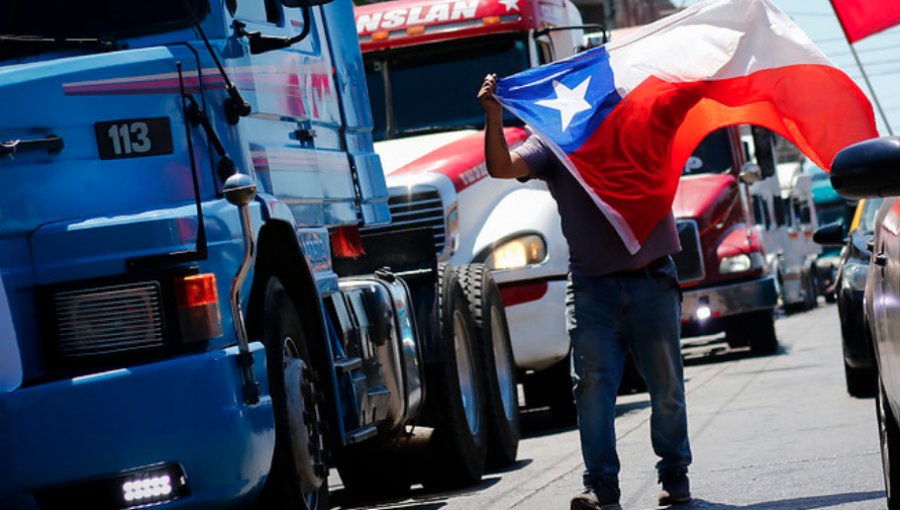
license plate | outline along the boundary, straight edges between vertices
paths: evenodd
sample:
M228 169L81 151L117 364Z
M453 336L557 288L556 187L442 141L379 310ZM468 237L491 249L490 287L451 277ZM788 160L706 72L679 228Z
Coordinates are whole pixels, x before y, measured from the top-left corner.
M105 160L127 158L152 156L173 153L173 147L170 123L167 117L154 118L130 119L94 123L95 130L100 158Z

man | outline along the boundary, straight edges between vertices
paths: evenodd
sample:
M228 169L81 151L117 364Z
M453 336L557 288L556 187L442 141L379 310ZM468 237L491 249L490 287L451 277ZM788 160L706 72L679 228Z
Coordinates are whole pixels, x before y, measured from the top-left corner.
M674 219L671 214L657 225L636 254L630 254L612 226L579 183L538 137L533 135L513 151L509 151L502 130L502 108L493 96L496 86L496 75L487 75L478 93L478 98L486 113L485 152L487 169L494 178L539 179L545 181L558 206L564 235L570 247L570 280L567 296L567 319L572 348L574 389L585 470L584 475L585 491L571 500L571 510L621 510L618 477L620 466L615 447L615 401L627 354L631 354L647 385L651 401L651 438L654 451L660 458L657 468L662 489L658 498L662 505L687 502L690 496L687 468L692 459L689 445L680 342L680 291L671 255L681 250Z

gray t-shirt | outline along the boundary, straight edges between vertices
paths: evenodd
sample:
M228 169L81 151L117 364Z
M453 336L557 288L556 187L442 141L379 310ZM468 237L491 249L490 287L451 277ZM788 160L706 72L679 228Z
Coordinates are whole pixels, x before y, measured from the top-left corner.
M616 231L582 186L546 145L537 137L533 135L513 151L524 159L529 169L529 178L544 180L556 202L561 219L563 233L568 242L570 255L569 265L572 273L579 276L600 276L648 263L656 259L679 252L681 248L674 217L671 213L656 226L636 254L630 254Z

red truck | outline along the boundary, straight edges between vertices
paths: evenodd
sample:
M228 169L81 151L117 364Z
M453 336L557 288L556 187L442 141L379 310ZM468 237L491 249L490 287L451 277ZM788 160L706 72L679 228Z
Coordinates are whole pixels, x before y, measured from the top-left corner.
M730 346L748 346L758 354L773 353L778 347L774 324L774 312L777 302L776 280L766 260L764 243L754 225L750 207L749 185L767 179L777 179L769 131L753 129L756 162L750 162L748 151L741 142L739 130L736 126L718 130L707 137L688 160L673 206L683 251L674 256L683 292L682 321L682 336L686 337L724 332Z

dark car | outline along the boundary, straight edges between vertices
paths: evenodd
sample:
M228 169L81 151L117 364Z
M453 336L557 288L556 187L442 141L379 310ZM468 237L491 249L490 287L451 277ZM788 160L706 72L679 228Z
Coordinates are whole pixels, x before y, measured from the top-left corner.
M831 181L837 191L851 199L885 197L874 221L873 253L867 276L864 297L864 330L860 333L869 335L873 343L878 374L877 411L880 441L889 510L900 510L900 404L900 197L900 137L885 137L859 143L843 149L833 161Z
M863 300L871 254L868 244L872 241L877 213L883 201L881 198L861 199L849 228L849 235L843 240L843 226L841 222L833 223L819 228L813 237L817 243L827 246L843 246L840 252L834 286L841 327L844 366L847 390L849 394L855 397L873 397L877 389L876 369L872 345L865 331L863 316Z

